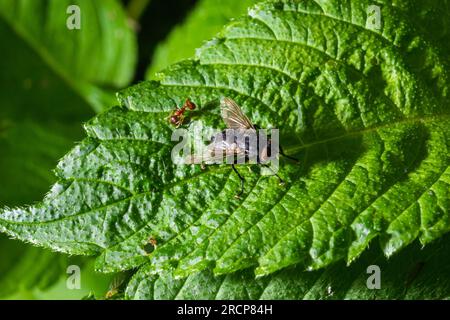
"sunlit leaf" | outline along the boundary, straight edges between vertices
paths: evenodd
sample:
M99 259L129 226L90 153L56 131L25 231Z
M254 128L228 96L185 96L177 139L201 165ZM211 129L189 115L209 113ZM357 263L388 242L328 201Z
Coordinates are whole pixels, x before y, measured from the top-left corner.
M378 241L385 255L391 256L417 239L424 245L436 240L449 231L449 162L450 126L448 58L440 40L418 26L406 9L380 2L381 30L367 25L369 1L286 1L264 2L250 9L248 15L228 24L219 36L199 49L194 59L175 64L158 75L158 80L145 82L120 92L120 105L96 117L85 125L88 137L61 160L56 171L59 181L43 201L33 207L2 210L0 217L0 228L14 237L53 249L76 254L100 254L96 266L104 271L129 269L147 262L152 273L171 271L180 278L211 267L216 274L226 274L250 268L261 276L296 265L303 269L319 269L342 260L351 262L364 252L371 241ZM167 120L171 111L188 97L198 105L191 125L223 128L217 101L222 96L232 97L241 105L248 116L264 128L280 128L282 144L288 153L300 158L300 165L282 159L279 173L287 182L282 188L275 177L259 176L257 166L240 169L246 180L246 189L242 200L234 197L240 181L228 165L210 166L204 171L198 166L177 166L170 160L172 127ZM159 244L150 255L144 248L150 236Z

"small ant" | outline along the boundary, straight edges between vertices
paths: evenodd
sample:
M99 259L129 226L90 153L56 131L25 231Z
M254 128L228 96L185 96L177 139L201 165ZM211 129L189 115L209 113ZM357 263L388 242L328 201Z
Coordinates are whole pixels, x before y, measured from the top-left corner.
M177 108L177 109L173 111L170 117L170 123L174 125L178 128L179 126L183 124L184 116L186 109L193 110L197 107L196 106L189 98L187 98L184 104L181 108Z
M148 239L148 243L150 243L156 250L157 244L157 240L155 238L151 237Z

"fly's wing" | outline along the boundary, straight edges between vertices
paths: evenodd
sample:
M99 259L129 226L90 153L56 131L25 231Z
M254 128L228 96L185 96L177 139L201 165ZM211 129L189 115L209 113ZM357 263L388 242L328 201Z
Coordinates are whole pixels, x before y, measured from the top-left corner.
M240 148L234 143L230 144L225 141L221 141L220 143L212 143L207 146L202 154L197 154L185 157L185 164L199 164L203 163L210 164L216 163L217 164L221 163L225 163L225 158L229 156L236 156L239 158L245 158L245 149Z
M221 102L221 114L224 121L229 129L254 129L253 125L247 116L243 113L241 109L236 103L236 102L229 98L224 97Z

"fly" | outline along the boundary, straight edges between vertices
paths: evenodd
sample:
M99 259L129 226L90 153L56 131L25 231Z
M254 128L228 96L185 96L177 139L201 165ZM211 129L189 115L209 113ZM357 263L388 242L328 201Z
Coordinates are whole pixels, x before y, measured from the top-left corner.
M266 162L271 158L271 151L273 142L271 137L266 138L265 141L261 141L261 137L257 134L258 126L253 124L249 118L245 115L237 103L228 97L221 100L221 115L227 127L227 129L211 137L211 142L206 148L206 152L200 155L195 155L186 159L186 164L220 163L224 157L232 157L232 161L231 165L233 170L240 179L241 187L240 192L234 196L239 199L244 191L245 179L236 168L236 164L254 162L270 169L279 180L280 184L284 184L283 179L275 172L271 168ZM285 154L280 145L277 152L281 155L297 162L298 160Z

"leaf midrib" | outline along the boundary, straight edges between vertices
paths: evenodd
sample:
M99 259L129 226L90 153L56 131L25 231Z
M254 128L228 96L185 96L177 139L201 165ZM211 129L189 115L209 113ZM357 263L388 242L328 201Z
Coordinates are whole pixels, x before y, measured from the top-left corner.
M440 121L447 120L445 119L450 118L450 113L437 114L437 115L413 117L409 118L404 118L398 121L394 122L387 123L377 126L366 128L360 130L350 131L342 135L325 139L302 145L292 147L284 148L288 151L296 152L301 150L321 144L348 138L349 137L361 135L384 129L388 129L395 126L405 124L424 123Z

